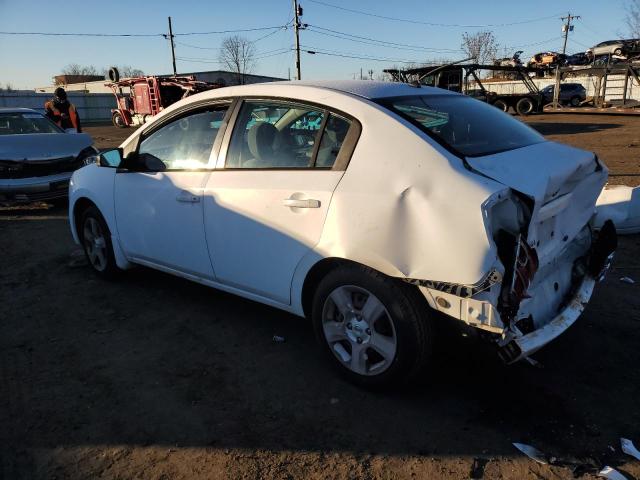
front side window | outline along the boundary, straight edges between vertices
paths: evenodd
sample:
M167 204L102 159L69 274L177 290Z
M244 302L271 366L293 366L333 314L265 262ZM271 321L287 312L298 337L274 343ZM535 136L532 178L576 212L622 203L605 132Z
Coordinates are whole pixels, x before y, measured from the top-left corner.
M263 101L245 101L240 110L234 129L227 154L225 168L304 168L313 167L313 154L319 137L326 113L323 109L298 104Z
M545 141L544 137L531 128L498 109L478 100L460 95L422 95L379 99L378 103L406 119L461 156L481 156L519 148Z
M208 164L212 149L228 107L224 106L196 112L181 117L168 123L141 141L139 148L138 155L150 155L155 157L165 164L167 170L184 170L206 168Z

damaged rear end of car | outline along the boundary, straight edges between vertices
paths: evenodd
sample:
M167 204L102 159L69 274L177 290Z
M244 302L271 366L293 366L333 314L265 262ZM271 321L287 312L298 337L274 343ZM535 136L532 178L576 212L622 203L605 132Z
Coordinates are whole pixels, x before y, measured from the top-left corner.
M451 96L424 96L387 99L382 104L420 129L461 161L470 175L483 177L502 184L480 206L473 206L484 222L489 248L488 257L496 258L494 263L475 284L467 284L410 278L404 280L419 286L433 308L478 329L496 344L499 355L507 364L525 358L561 334L574 323L590 299L596 282L602 279L611 262L617 243L614 224L609 220L597 232L593 227L596 200L607 180L608 170L593 153L546 140L535 131L510 117L475 100Z
M593 153L550 142L544 142L513 151L468 160L471 168L510 187L488 201L483 207L489 235L496 249L503 275L497 296L493 301L504 329L495 340L500 347L499 354L505 362L513 362L533 353L565 331L580 315L591 296L595 283L602 279L610 263L617 244L615 228L610 220L596 233L592 223L595 212L595 202L607 179L607 170Z

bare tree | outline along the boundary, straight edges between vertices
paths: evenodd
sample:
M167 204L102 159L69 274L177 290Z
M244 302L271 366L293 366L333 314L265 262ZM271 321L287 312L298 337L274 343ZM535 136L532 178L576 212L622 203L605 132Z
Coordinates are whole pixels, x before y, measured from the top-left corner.
M244 84L244 75L251 72L255 66L255 48L254 43L240 36L237 35L225 38L222 44L219 56L220 63L237 75L238 84Z
M627 12L625 20L629 31L630 36L633 38L640 38L640 0L630 0L626 7L626 12Z
M99 75L99 73L95 66L92 65L88 66L82 66L78 64L67 64L62 70L62 75Z
M495 59L499 46L496 40L494 33L490 31L480 31L473 34L463 33L461 47L468 57L472 57L475 58L477 63L484 64L492 62Z
M118 67L121 76L126 78L129 77L133 77L144 76L144 72L140 69L136 69L128 65Z

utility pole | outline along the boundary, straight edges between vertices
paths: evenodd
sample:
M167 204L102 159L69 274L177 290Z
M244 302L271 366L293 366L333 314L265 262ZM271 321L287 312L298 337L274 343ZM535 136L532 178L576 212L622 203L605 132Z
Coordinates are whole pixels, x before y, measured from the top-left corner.
M300 50L299 31L301 26L298 17L302 15L302 8L298 6L298 0L293 0L294 11L295 21L294 26L295 36L296 62L297 80L301 80Z
M173 74L175 77L177 74L175 54L174 36L172 32L172 24L171 17L168 17L169 33L169 39L171 47L172 56Z
M572 15L569 11L566 17L561 17L561 20L567 23L563 23L562 27L562 31L564 34L564 39L562 53L563 57L566 53L566 49L569 31L573 31L574 26L570 24L572 20L582 18L578 15ZM560 89L561 76L560 71L560 65L556 65L556 75L553 99L553 107L554 109L558 108Z
M572 16L569 11L567 17L561 17L562 22L563 21L567 20L567 24L563 24L562 30L564 34L564 41L562 53L564 55L566 52L566 48L569 31L573 31L573 27L570 22L574 19L580 19L580 16Z

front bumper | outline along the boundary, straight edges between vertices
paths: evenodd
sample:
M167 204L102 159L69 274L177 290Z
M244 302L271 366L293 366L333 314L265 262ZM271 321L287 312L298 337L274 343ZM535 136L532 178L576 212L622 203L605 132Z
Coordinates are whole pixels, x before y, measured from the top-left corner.
M16 179L0 179L0 201L12 203L24 203L36 201L44 201L68 197L69 180L74 172L64 172L58 174L36 177Z

